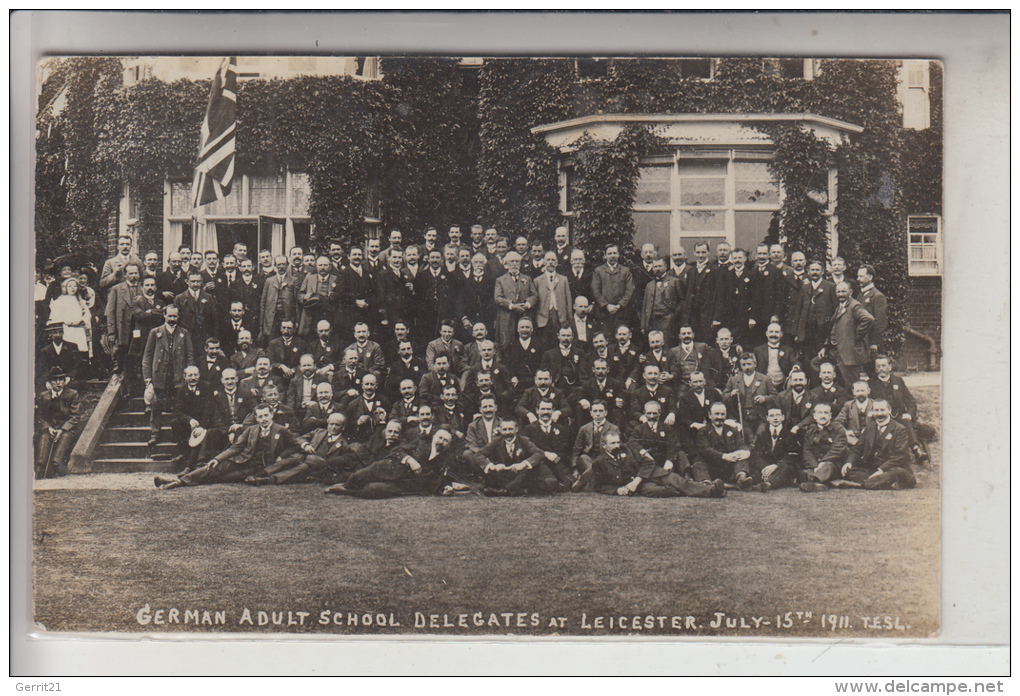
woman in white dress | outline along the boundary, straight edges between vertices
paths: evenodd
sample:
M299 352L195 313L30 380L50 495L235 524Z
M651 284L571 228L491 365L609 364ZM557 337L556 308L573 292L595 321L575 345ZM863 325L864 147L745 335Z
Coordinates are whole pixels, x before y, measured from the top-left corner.
M77 346L79 350L87 353L91 360L92 355L91 328L92 316L85 300L78 296L79 282L75 277L69 277L62 284L63 294L51 301L49 321L64 323L64 340Z

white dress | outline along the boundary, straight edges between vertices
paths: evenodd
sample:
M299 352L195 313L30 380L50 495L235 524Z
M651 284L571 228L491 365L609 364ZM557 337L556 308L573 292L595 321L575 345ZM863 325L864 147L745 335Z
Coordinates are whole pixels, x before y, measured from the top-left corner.
M64 323L64 340L77 346L79 350L85 352L92 358L91 345L89 338L91 323L91 314L84 301L73 295L64 294L53 300L50 305L50 314L49 321Z

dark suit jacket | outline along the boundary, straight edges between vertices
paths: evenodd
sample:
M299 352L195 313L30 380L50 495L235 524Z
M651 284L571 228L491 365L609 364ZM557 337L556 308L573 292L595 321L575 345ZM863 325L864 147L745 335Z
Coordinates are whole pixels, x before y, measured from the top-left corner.
M850 398L849 394L841 387L834 382L832 388L825 388L824 385L820 385L810 390L811 401L815 404L822 402L829 403L832 407L833 419L839 414L843 407Z
M173 411L172 420L177 421L195 419L204 427L210 427L210 418L212 389L200 383L193 392L184 384L175 390L173 401Z
M300 357L307 352L307 348L305 344L301 339L294 337L290 345L286 345L282 336L269 342L267 349L267 353L275 370L278 365L285 365L291 368L296 368L299 363Z
M512 455L509 453L503 436L496 438L477 453L478 460L481 467L489 463L496 464L511 465L526 461L533 467L544 459L542 452L525 436L518 434Z
M563 463L566 464L565 459L570 449L571 444L567 427L558 423L551 423L549 434L543 431L540 423L536 422L525 426L523 430L523 435L542 451L547 452L551 451L563 457Z
M232 445L215 457L216 461L231 462L238 464L250 463L260 435L260 426L255 424L242 431ZM270 442L268 455L266 459L267 463L271 463L277 459L295 453L300 450L306 441L283 426L274 422L269 431Z
M827 427L823 428L812 422L805 431L802 443L801 456L801 466L805 469L813 469L823 462L829 462L840 468L845 462L849 452L845 430L838 423L832 422Z
M580 427L574 440L572 454L575 459L581 455L587 455L592 458L596 458L603 453L602 442L602 437L605 432L613 432L620 433L619 428L607 420L600 431L596 432L594 421L589 422Z
M573 414L571 406L565 392L554 387L550 388L544 397L539 392L538 387L531 387L524 391L516 407L515 412L521 421L521 425L527 424L529 413L536 415L540 401L547 400L552 402L554 412L561 411L559 422L562 426L566 424Z
M710 465L717 466L724 464L722 455L738 450L749 449L742 431L724 424L721 436L711 424L700 430L696 438L695 445L697 452L697 458Z
M673 385L687 384L691 372L701 370L705 372L706 380L714 383L714 375L710 373L709 366L706 364L710 350L707 344L698 342L693 342L691 355L685 359L684 352L684 346L679 345L669 350L667 354L666 371L673 375Z
M724 389L729 379L737 373L737 360L739 356L739 351L735 345L730 348L729 355L729 360L723 356L721 350L716 346L707 348L704 358L703 370L706 374L708 384L721 390Z
M731 413L737 414L736 408L738 401L743 412L743 419L742 423L745 428L754 429L760 423L765 421L769 399L756 404L753 399L758 396L770 397L775 395L775 389L770 379L759 372L755 372L750 386L745 384L742 372L730 377L723 392L724 396L731 408Z
M297 301L302 310L298 330L299 335L308 335L315 332L315 323L321 319L331 319L335 314L335 308L337 303L339 279L336 274L328 273L325 280L327 289L324 295L319 292L319 279L318 272L304 276L297 294ZM314 297L318 297L318 305L312 308L305 305Z
M809 423L813 421L813 408L816 403L806 389L803 394L799 405L795 402L793 390L788 388L773 398L773 402L781 408L784 414L784 422L786 427L800 426L800 430L806 428Z
M129 349L129 354L133 356L141 356L144 352L146 341L151 330L164 323L164 303L158 294L151 301L140 293L131 303L131 316L133 325Z
M625 424L625 419L629 409L629 394L622 381L611 377L606 380L604 387L600 388L598 382L595 378L584 380L571 396L571 402L576 403L583 399L592 402L599 399L606 402L607 410L607 420L622 428ZM591 420L588 409L584 409L578 404L577 414L581 423L587 422ZM622 400L622 406L617 406L617 399Z
M634 446L647 451L651 456L657 466L661 466L668 460L674 463L674 469L679 473L685 469L688 463L686 457L681 450L679 441L675 434L675 428L663 425L661 417L654 431L648 423L638 422L633 429L629 441Z
M159 391L168 390L183 384L183 372L186 367L194 363L194 355L190 333L181 326L176 326L172 338L164 325L150 331L143 354L142 365L143 380L151 380L155 389Z
M778 357L778 364L784 376L789 375L790 370L794 364L796 356L794 350L786 344L780 343ZM765 374L768 366L768 351L769 347L767 343L756 347L753 352L756 357L757 363L757 370Z
M303 434L318 429L322 429L324 433L329 414L343 412L338 402L334 401L329 403L325 409L317 402L308 407L304 415L300 429Z
M833 317L830 337L830 341L835 344L838 359L845 365L861 365L867 362L871 356L870 346L871 330L874 323L874 318L858 301L850 299L845 308L838 306Z
M874 318L874 323L870 330L869 340L870 344L880 347L883 345L885 333L888 327L888 305L886 296L872 285L867 291L859 291L856 298L861 304Z
M748 338L748 321L753 318L757 320L756 303L758 302L756 294L757 282L753 271L746 266L739 278L733 270L722 271L717 284L713 320L732 331L735 342L745 342Z
M78 423L81 406L78 394L75 390L69 389L65 386L58 397L54 399L50 390L45 388L38 394L35 404L35 416L37 428L52 428L70 432Z
M691 324L695 332L696 340L710 344L714 343L715 335L711 328L715 307L716 285L721 272L717 267L709 263L699 272L696 265L692 267L692 273L685 306L684 319Z
M641 329L643 333L657 329L665 332L668 340L672 339L676 333L683 308L686 298L679 279L669 273L661 280L653 279L648 282L644 291L643 306L641 314Z
M567 278L571 293L571 297L576 299L579 296L584 296L591 304L593 300L592 293L592 272L589 266L585 266L582 273L579 277L575 275L572 268L568 265L567 269L558 271Z
M397 323L408 319L410 307L412 306L412 294L406 286L407 281L399 272L395 273L387 266L378 273L376 279L377 304L382 319L388 322L390 328Z
M871 471L879 470L886 471L893 467L910 468L911 454L909 448L909 438L906 428L891 418L884 433L881 432L877 422L871 421L865 428L856 445L852 447L849 459L853 467Z
M823 279L815 290L807 279L802 286L799 300L800 314L797 326L796 339L802 341L809 338L808 333L815 326L820 333L819 339L823 339L828 336L827 330L838 303L835 294L835 287L830 281Z
M910 414L911 418L916 421L917 417L917 406L916 402L900 375L892 374L888 382L884 382L875 377L869 379L872 399L885 399L889 401L893 418L899 420L904 413Z
M596 491L604 494L615 495L620 487L628 484L637 476L643 478L651 478L658 467L650 455L643 453L639 444L631 442L622 444L615 457L603 452L593 461L593 486Z
M44 385L52 368L59 367L73 380L77 379L78 373L86 359L86 354L78 350L74 344L64 341L58 356L52 342L48 342L39 352L36 362L36 369L37 383L40 388Z
M360 348L356 342L349 345L344 351L353 350L359 353L359 366L367 372L371 372L381 378L385 371L386 367L385 358L380 345L373 341L367 340L364 347Z
M558 344L545 352L540 363L540 369L549 370L554 385L562 389L571 389L578 383L581 370L582 357L576 346L572 346L567 356L563 355Z
M244 326L253 333L253 338L258 338L261 330L261 300L264 287L263 282L256 273L249 284L244 282L239 273L237 281L231 288L234 300L242 302L244 306ZM229 311L229 304L226 308L226 315Z
M362 264L360 276L350 266L340 273L338 291L339 301L337 316L340 326L346 326L350 327L359 322L369 322L377 313L377 290L374 277L367 267ZM363 308L356 307L356 301L360 299L367 303L367 307Z
M196 349L204 351L204 343L206 338L210 336L217 336L220 328L216 298L202 290L196 300L189 291L182 293L175 298L174 302L179 308L179 326L186 328L193 337L196 344Z
M751 457L752 465L760 472L764 467L775 464L796 464L799 460L800 451L798 437L790 431L788 425L784 422L774 447L772 440L770 426L766 423L760 429L755 439Z
M491 442L499 437L499 419L495 418L493 422L492 435L493 437L490 439L482 418L475 418L467 427L465 438L467 448L471 451L477 452L482 449Z
M349 445L345 438L341 435L337 441L333 443L327 442L328 432L325 427L321 427L306 434L306 438L315 451L316 455L328 460L339 456L347 452Z
M256 405L256 397L250 392L238 386L235 392L233 417L231 415L228 396L222 386L212 389L211 400L209 407L209 427L227 429L232 425L241 424Z
M260 315L260 327L263 335L268 336L273 329L275 323L287 320L296 321L297 309L297 288L292 282L288 275L270 275L265 281L262 289ZM279 303L282 314L278 316L277 306Z

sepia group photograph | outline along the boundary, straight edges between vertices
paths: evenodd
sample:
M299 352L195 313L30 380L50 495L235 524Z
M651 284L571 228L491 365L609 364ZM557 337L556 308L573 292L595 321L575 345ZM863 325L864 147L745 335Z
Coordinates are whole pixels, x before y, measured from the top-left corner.
M30 632L42 640L73 636L137 638L520 640L937 641L943 633L944 436L943 399L945 235L968 234L944 222L947 62L937 52L869 56L676 49L648 55L617 51L260 51L52 51L35 61L30 179L34 286L31 360L31 461L25 462L30 515Z

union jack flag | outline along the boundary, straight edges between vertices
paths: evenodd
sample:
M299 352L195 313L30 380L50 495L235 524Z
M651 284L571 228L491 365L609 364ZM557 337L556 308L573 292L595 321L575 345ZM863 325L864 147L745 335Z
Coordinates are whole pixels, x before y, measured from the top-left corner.
M231 191L234 173L236 117L236 100L237 84L236 57L223 58L212 84L206 114L201 129L201 140L193 184L193 201L196 208L211 202L224 199Z

